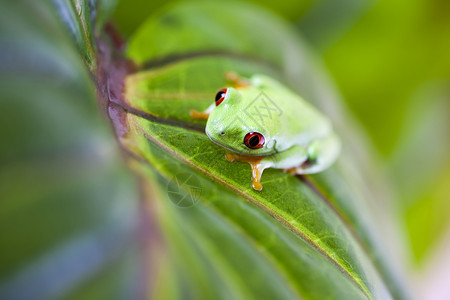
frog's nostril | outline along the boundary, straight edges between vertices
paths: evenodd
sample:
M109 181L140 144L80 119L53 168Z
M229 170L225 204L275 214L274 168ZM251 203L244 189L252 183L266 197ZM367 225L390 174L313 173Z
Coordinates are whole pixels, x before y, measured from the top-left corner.
M224 136L225 134L225 132L223 131L219 133L221 134L219 135Z

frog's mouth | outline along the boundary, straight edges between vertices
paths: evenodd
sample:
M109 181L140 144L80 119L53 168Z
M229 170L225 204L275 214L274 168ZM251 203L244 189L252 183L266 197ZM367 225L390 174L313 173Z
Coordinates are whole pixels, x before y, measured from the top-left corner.
M231 148L221 143L216 140L209 134L207 133L209 132L205 131L206 134L211 141L220 146L227 149L228 150L238 154L241 154L241 152L237 150Z

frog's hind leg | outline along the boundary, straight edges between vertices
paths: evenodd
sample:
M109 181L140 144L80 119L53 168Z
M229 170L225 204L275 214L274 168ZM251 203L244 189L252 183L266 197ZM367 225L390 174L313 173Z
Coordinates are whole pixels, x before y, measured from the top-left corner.
M339 138L334 134L333 134L325 138L317 140L311 143L307 148L308 159L298 167L295 168L295 170L288 170L297 174L308 174L317 173L326 169L333 164L339 155L341 146Z

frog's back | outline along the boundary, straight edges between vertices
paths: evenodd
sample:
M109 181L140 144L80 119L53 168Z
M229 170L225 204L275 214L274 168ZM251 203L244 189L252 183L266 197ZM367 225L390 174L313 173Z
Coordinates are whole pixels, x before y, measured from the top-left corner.
M251 113L255 119L259 120L268 131L281 137L286 137L287 141L278 141L287 145L294 143L304 145L315 139L322 137L330 133L331 127L328 118L300 96L272 78L262 75L254 75L251 79L252 83L251 87L244 91L243 104L247 113Z

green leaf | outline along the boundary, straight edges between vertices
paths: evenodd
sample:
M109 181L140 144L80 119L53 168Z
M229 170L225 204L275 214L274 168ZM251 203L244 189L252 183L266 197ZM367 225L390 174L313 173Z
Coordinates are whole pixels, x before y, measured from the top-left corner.
M46 2L22 1L3 1L0 5L0 124L0 135L2 143L0 149L0 299L63 299L76 294L84 296L76 299L110 299L118 295L131 296L136 289L137 263L139 256L135 236L137 212L137 194L133 179L122 163L111 131L98 111L93 83L71 39L57 18L52 5ZM105 277L106 270L112 273Z
M52 0L60 19L66 26L68 31L74 40L86 64L91 71L95 71L97 67L97 56L95 42L95 36L98 36L108 18L112 13L116 5L117 0Z
M368 7L372 5L374 1L368 0L361 1L343 0L323 0L319 1L316 1L312 6L298 22L301 31L310 42L313 43L316 48L324 49L337 39L337 37L347 30L357 17L367 10Z
M95 70L97 65L93 33L90 14L91 10L87 1L79 0L57 0L53 2L61 20L66 26L68 31L72 36L77 46L80 53L83 57L87 65L91 71Z
M401 267L394 263L395 227L387 212L388 208L380 199L386 198L383 180L371 171L371 162L360 136L319 64L295 31L281 20L263 9L246 4L202 4L179 4L147 20L130 41L128 57L140 65L140 70L126 78L124 89L125 100L115 105L112 114L122 145L137 159L132 163L151 187L157 203L160 221L174 258L184 257L177 264L186 270L179 280L185 292L198 299L224 298L243 299L269 294L276 298L333 299L406 299L401 277ZM189 109L205 109L211 102L215 91L225 84L224 74L228 69L245 76L257 73L265 73L285 82L330 116L344 143L343 153L335 166L318 175L293 177L278 170L267 170L263 177L264 191L256 192L250 188L250 167L241 163L229 163L224 159L225 150L211 142L203 132L204 123L189 118ZM178 196L199 201L189 209L170 206L168 192L178 188ZM194 177L197 187L177 186L180 176ZM196 274L188 277L188 271L194 269ZM382 217L387 230L378 221ZM217 286L217 281L224 282L224 287ZM275 281L279 284L261 284Z
M133 34L142 22L144 22L150 13L155 12L167 5L167 1L163 0L154 0L150 1L144 0L133 0L132 2L128 1L119 1L116 11L114 13L114 20L126 36L129 36ZM270 0L252 0L248 1L258 4L275 12L289 20L296 21L302 16L309 7L314 5L315 2L321 2L323 1L305 0L301 1L291 0L287 0L275 2ZM183 2L198 2L198 0L186 0ZM245 4L246 0L240 0L240 2ZM218 3L221 1L214 0Z

